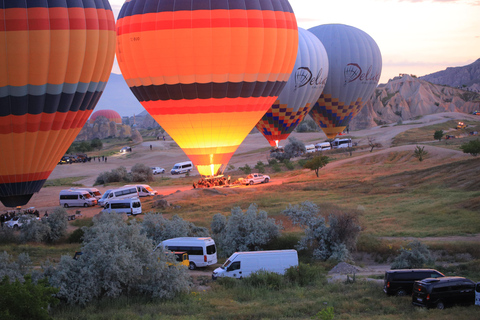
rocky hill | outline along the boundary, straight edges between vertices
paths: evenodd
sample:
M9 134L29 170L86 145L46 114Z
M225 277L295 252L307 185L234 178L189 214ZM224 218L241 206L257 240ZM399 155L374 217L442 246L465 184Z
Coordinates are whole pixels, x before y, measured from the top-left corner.
M414 119L415 117L444 112L455 112L472 113L473 111L480 110L480 93L475 92L443 85L437 85L422 79L407 75L403 75L390 80L385 84L379 85L371 99L367 101L364 107L361 111L352 121L350 125L350 130L359 130L373 127L379 125L398 122L405 120Z
M462 88L473 91L480 92L480 58L473 63L469 65L461 67L451 67L444 70L420 77L420 79L436 84Z

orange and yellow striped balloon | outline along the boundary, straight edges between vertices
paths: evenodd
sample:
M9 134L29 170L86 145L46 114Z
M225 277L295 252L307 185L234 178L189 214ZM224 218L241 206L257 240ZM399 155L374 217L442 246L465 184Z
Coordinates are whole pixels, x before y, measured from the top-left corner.
M34 193L39 191L61 157L66 151L84 125L102 93L110 74L115 52L115 23L113 13L107 0L7 0L0 2L0 148L2 155L0 162L0 199L5 206L12 207L26 204Z
M198 0L194 1L148 0L126 0L117 19L117 59L126 82L142 105L178 144L196 166L200 174L208 176L221 174L237 148L263 115L273 103L288 79L295 63L298 44L298 36L296 20L288 0Z

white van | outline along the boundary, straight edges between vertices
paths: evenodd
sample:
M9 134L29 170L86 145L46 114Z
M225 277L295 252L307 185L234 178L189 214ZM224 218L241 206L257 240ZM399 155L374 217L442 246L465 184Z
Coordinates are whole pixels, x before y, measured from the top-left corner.
M321 142L323 143L319 143L315 144L315 149L320 152L326 150L331 150L331 144L328 142Z
M183 252L187 252L189 257L189 269L193 270L198 267L206 267L217 263L217 252L214 240L210 237L180 237L178 238L168 239L161 242L156 248L161 248L172 251Z
M101 199L102 195L100 191L96 188L90 187L92 188L86 188L88 187L83 188L79 187L72 187L74 188L70 188L70 190L79 190L86 191L90 193L93 198L94 196L97 200Z
M214 270L212 274L212 279L215 279L219 277L227 277L240 278L247 277L252 273L262 270L275 273L284 274L287 269L293 266L298 266L298 258L297 251L292 249L293 250L279 250L263 251L241 252L234 252L222 266Z
M185 173L190 172L193 168L193 163L190 161L186 161L184 162L176 163L172 169L171 168L171 173L172 175Z
M311 145L305 145L306 153L312 153L316 152L315 145L313 144L309 144Z
M103 196L99 201L98 199L98 204L101 206L105 206L107 202L108 202L113 199L119 199L134 198L134 197L138 198L139 196L137 189L134 185L129 187L123 187L115 189L110 189L104 192Z
M113 212L118 213L124 213L128 215L136 215L142 213L142 208L141 201L137 198L129 198L125 199L114 199L110 200L105 206L105 211L109 212L109 213Z
M143 184L141 185L126 185L123 187L136 187L137 189L137 191L140 197L153 196L158 194L158 192L157 191L152 189L149 185Z
M76 206L81 206L85 207L97 205L97 199L91 196L89 192L82 190L73 190L67 189L69 190L61 190L59 196L59 201L60 205L66 208Z
M350 138L339 139L337 138L331 142L332 149L345 148L352 147L352 142Z

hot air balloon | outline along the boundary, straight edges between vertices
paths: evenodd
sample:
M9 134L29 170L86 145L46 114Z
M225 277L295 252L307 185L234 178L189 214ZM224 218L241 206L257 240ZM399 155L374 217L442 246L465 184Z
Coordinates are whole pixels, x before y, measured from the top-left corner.
M368 34L354 27L340 24L326 24L307 29L321 41L325 48L329 59L329 71L327 81L323 92L309 114L320 126L329 139L333 139L338 134L344 131L351 119L358 114L366 100L370 98L380 79L382 64L381 53L376 43Z
M157 0L131 0L124 3L117 20L117 59L123 75L129 87L147 111L176 142L196 166L202 176L220 175L239 145L273 103L288 79L294 66L298 43L298 34L295 16L287 0L207 0L185 1Z
M319 97L326 83L328 72L328 58L325 49L320 41L310 32L302 28L298 28L299 36L299 42L297 56L293 71L278 98L256 125L257 128L269 142L271 146L278 147L279 140L285 140L309 112Z
M113 13L107 0L35 0L19 1L9 0L0 2L0 148L2 155L0 162L0 199L5 206L10 207L25 205L34 193L39 191L61 157L66 151L85 123L102 93L110 74L115 52L115 23Z
M101 109L103 110L98 110L92 113L90 117L89 121L92 125L96 119L98 117L102 116L108 119L108 121L113 121L118 124L122 124L122 119L119 113L113 110L107 109Z

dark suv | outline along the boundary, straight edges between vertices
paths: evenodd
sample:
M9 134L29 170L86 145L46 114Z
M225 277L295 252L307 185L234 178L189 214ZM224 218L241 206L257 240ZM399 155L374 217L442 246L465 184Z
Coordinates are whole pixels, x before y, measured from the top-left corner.
M411 294L414 282L420 280L427 278L433 278L444 277L444 275L438 271L433 269L397 269L393 270L389 270L385 272L384 283L384 292L388 295L392 295L403 296L409 294Z
M475 283L472 281L463 277L444 277L442 278L428 278L420 281L416 281L413 288L412 299L412 304L418 306L430 308L434 307L438 309L443 309L447 306L458 305L471 305L475 304ZM480 286L479 282L476 287Z

